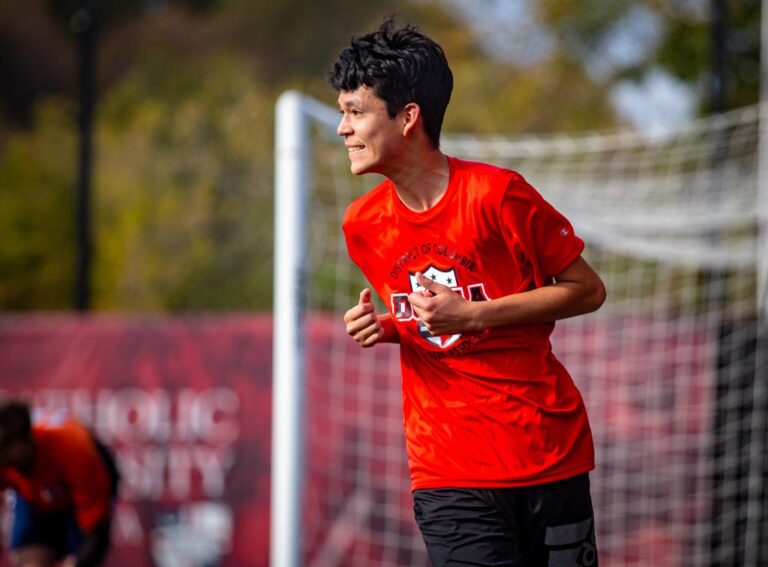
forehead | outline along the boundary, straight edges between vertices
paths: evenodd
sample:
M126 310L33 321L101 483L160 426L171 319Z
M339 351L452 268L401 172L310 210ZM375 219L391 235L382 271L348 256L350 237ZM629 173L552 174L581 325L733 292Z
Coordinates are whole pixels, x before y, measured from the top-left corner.
M375 105L385 106L384 100L377 96L371 88L366 86L361 86L352 91L341 91L338 96L338 103L341 108L352 106L377 106Z

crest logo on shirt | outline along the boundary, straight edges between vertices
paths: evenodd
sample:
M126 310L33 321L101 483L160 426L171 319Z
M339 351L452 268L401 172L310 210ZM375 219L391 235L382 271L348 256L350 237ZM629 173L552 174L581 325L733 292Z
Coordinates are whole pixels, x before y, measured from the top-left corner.
M453 288L457 288L457 280L455 271L452 267L449 271L440 270L431 265L423 272L422 272L425 277L443 285ZM417 282L415 274L409 273L410 284L413 291L422 291L426 289Z
M452 267L449 271L440 270L430 265L423 273L425 277L443 285L450 287L459 293L461 288L457 287L457 280L455 271ZM423 322L419 319L418 324L419 334L430 343L441 348L447 348L456 342L461 336L461 334L449 335L432 335L427 329ZM412 291L416 292L426 290L416 280L415 274L408 273Z
M396 293L391 295L391 311L397 320L401 321L416 320L417 322L419 335L431 344L445 350L461 338L462 334L446 335L432 335L416 314L408 299L409 293ZM459 284L455 269L442 270L430 265L421 272L426 277L436 282L451 288L454 292L471 301L483 301L489 299L486 294L482 283L470 285L466 289ZM409 273L409 279L411 291L416 292L424 291L424 287L417 282L415 273Z

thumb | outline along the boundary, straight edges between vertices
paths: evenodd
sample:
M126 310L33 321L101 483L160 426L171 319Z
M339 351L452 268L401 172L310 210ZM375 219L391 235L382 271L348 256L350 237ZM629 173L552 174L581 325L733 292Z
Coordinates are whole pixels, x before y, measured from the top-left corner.
M359 305L363 305L369 303L371 303L371 291L369 288L365 288L360 292L359 301Z
M416 278L417 282L426 289L434 294L446 291L446 290L450 291L450 288L431 279L426 277L420 272L416 272Z

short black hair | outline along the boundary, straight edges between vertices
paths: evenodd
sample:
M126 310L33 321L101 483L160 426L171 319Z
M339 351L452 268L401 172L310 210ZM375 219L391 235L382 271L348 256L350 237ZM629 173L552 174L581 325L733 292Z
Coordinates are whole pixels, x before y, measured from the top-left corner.
M341 51L329 75L329 82L338 91L353 91L362 86L368 87L386 103L388 113L391 119L411 101L419 105L424 122L425 131L434 147L439 148L440 131L453 86L453 77L442 47L411 24L395 28L394 19L390 17L384 20L376 31L359 37L353 37L350 45Z
M5 399L0 402L0 447L19 440L25 440L31 438L31 413L29 405L23 401L15 399Z

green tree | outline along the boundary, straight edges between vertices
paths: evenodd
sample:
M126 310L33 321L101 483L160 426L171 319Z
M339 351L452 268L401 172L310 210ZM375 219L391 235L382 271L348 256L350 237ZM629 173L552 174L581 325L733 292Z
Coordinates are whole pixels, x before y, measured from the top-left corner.
M335 96L324 78L334 56L353 34L371 30L397 3L383 3L376 12L342 0L319 6L309 2L250 3L232 0L202 13L173 5L155 13L112 23L101 39L100 69L102 78L95 137L94 220L94 305L96 309L145 311L268 308L271 302L272 230L272 122L275 97L286 87L301 88L333 104ZM75 138L73 106L58 99L42 103L40 115L28 132L10 136L0 154L0 175L3 179L6 244L0 248L0 262L11 276L0 281L2 309L67 309L72 292ZM456 71L456 92L446 128L503 131L549 128L565 114L527 108L543 88L558 89L545 72L532 73L522 80L513 69L489 58L456 16L434 3L401 3L400 20L417 22L443 42ZM344 13L316 33L312 24L333 7ZM30 189L38 196L33 205L24 197ZM38 237L30 239L28 226L37 226ZM41 287L51 296L34 292ZM566 70L577 77L577 67Z
M335 105L335 95L325 81L333 57L352 35L370 30L385 16L396 12L399 21L416 23L443 44L455 73L455 90L444 131L516 133L606 128L617 124L608 96L615 81L641 77L651 66L660 66L695 85L704 83L708 61L707 14L685 12L681 3L656 0L541 0L532 4L543 33L551 34L551 49L526 62L497 57L452 2L433 0L383 0L375 5L347 0L182 0L152 3L141 0L121 0L104 6L98 64L99 94L96 118L94 200L95 237L94 302L97 309L150 311L220 309L267 309L271 303L272 229L272 141L274 102L281 90L297 88ZM77 2L24 3L19 0L0 0L0 46L5 49L0 74L27 80L0 81L5 113L0 119L0 310L68 309L72 298L76 143L73 83L75 43L67 22ZM758 0L731 3L731 106L756 101ZM640 13L658 23L658 36L633 60L607 57L611 39ZM23 34L13 30L13 13L24 23ZM595 63L607 58L611 64L595 73Z
M623 27L628 31L641 19L646 22L651 18L656 24L648 31L648 48L638 57L628 61L614 60L614 66L606 79L609 85L622 78L641 79L650 68L658 67L689 84L698 95L700 101L699 110L703 114L708 112L707 97L708 76L711 71L712 25L711 3L661 0L543 0L534 4L542 22L556 37L559 51L570 54L583 65L602 56L604 51L617 46L610 42ZM760 0L725 0L727 36L724 55L726 62L726 108L734 108L757 103L759 99L759 73L761 5Z
M73 179L75 167L74 123L70 105L61 99L51 99L40 106L33 120L34 126L30 131L18 133L6 141L0 155L0 268L0 306L4 309L65 309L72 305L72 285L74 266L73 241L74 227Z
M99 188L96 216L97 247L95 306L106 309L163 310L266 308L271 303L272 211L272 100L234 58L223 56L200 62L198 68L167 75L163 61L152 60L113 89L103 103L98 135L100 151L95 186ZM151 89L165 94L148 98ZM217 71L200 73L200 68Z
M675 75L699 87L702 94L700 108L703 114L710 110L707 103L706 90L710 66L711 32L709 14L681 9L670 8L663 2L656 0L653 5L664 15L665 34L657 49L652 53L647 63L660 65ZM759 78L760 74L761 0L731 0L725 3L727 10L726 16L727 38L725 46L725 109L731 109L758 103L760 96Z

